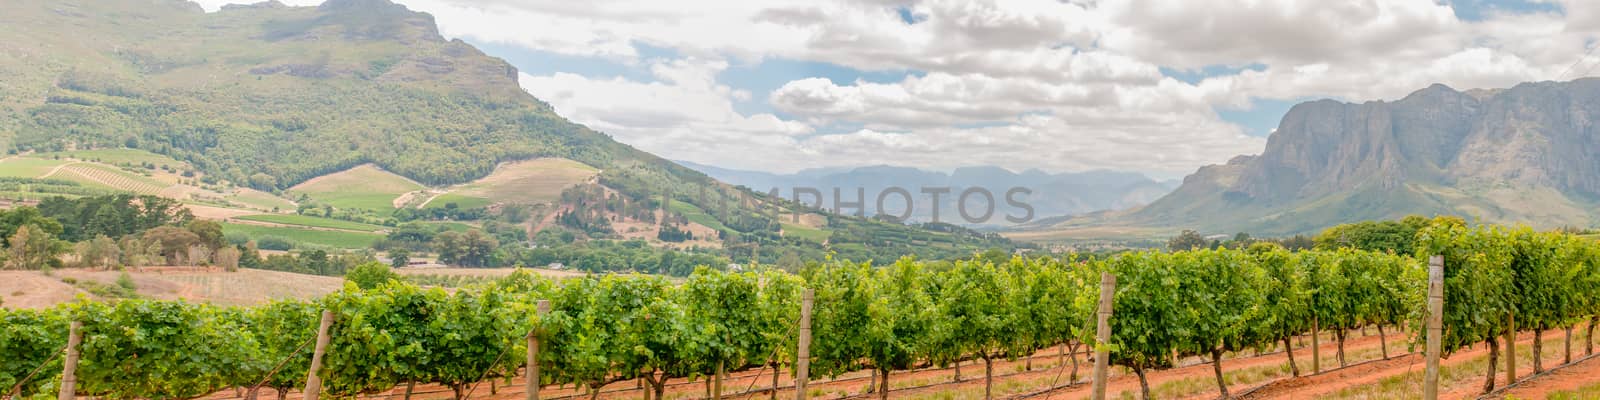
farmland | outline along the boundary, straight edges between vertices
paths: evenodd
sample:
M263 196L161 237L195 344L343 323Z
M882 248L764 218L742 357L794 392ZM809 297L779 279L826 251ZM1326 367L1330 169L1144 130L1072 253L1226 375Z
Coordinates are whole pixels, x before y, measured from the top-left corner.
M372 165L366 164L343 171L314 178L286 190L290 196L304 196L339 208L355 208L384 211L391 211L395 209L394 201L403 194L424 188L415 182Z
M222 222L224 232L243 234L256 239L267 237L275 237L309 245L348 249L354 249L367 248L375 241L380 239L384 236L376 233L311 229L281 226L267 226L251 224Z
M276 224L300 226L362 232L376 232L387 228L382 226L349 221L292 214L259 214L242 216L233 218L237 220L262 222Z
M801 288L815 290L815 312L811 318L811 374L823 378L809 387L814 398L844 398L864 395L863 381L890 388L894 398L1006 398L1045 395L1079 399L1088 395L1083 371L1068 372L1089 351L1100 273L1115 274L1109 360L1116 368L1106 386L1115 397L1175 398L1229 396L1248 398L1389 398L1417 393L1422 356L1416 354L1422 265L1409 256L1351 250L1291 252L1265 245L1247 249L1132 253L1105 259L1022 258L960 261L940 271L911 259L880 267L838 261L794 275L765 268L747 272L700 271L680 282L644 275L574 276L556 281L525 271L403 269L414 276L468 273L470 283L449 293L396 282L366 290L334 292L318 302L339 316L328 375L329 391L393 391L410 376L346 375L343 371L393 370L386 363L470 371L456 375L433 375L424 392L461 391L483 374L518 375L520 359L496 355L523 351L512 338L537 327L545 336L551 382L590 387L588 393L555 388L552 393L604 395L609 398L642 395L632 382L641 377L658 396L695 397L699 390L677 373L718 375L716 365L735 365L721 387L737 392L771 385L769 363L788 368ZM1440 218L1419 235L1418 253L1442 255L1446 265L1445 340L1440 385L1445 398L1470 398L1490 387L1511 386L1508 393L1587 390L1583 379L1536 373L1548 368L1594 368L1588 358L1600 261L1600 244L1573 236L1485 226L1471 228ZM422 343L466 355L431 365L416 361L357 358L357 354L400 354L397 349L371 351L374 331L407 332L395 343ZM206 307L151 304L151 308L210 324L244 323ZM225 369L236 366L225 349L258 346L226 337L200 338L221 353L197 355L199 362ZM126 302L86 310L133 322L148 317ZM554 313L549 319L492 311L522 309L538 299L551 299ZM1501 349L1515 348L1515 380L1489 370ZM296 306L293 313L261 318L289 318L304 336L314 309ZM198 376L187 382L216 391L229 386L225 377ZM436 315L399 314L387 304L398 304L451 311ZM684 339L730 347L708 352L670 344ZM114 376L89 373L109 389L138 384ZM683 358L635 359L635 347ZM600 345L574 343L568 336L598 334ZM1514 303L1517 328L1497 324ZM1536 290L1544 300L1523 299L1523 290ZM61 332L54 332L31 340L56 341ZM452 326L450 333L414 326ZM723 334L700 337L701 326ZM455 330L490 333L460 336ZM51 318L29 313L15 318Z

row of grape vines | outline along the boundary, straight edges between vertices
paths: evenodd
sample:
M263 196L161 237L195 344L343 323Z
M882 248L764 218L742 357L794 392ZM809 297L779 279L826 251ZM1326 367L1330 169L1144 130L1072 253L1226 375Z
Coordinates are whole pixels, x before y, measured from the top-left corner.
M255 307L222 307L174 301L125 300L112 303L83 301L43 310L0 310L0 388L19 390L26 397L52 393L60 385L69 321L82 322L82 343L75 375L78 394L117 398L191 399L229 388L303 388L321 311L336 316L320 375L326 393L339 397L378 392L413 383L437 383L464 398L477 382L516 375L524 366L527 334L537 335L542 384L570 384L596 391L609 382L642 378L651 386L644 396L661 399L667 379L713 377L731 371L790 366L795 362L802 290L814 289L809 368L818 377L871 369L884 388L892 371L971 360L983 363L988 378L994 361L1019 358L1049 347L1092 348L1101 273L1117 276L1107 360L1135 372L1148 396L1147 371L1173 367L1180 356L1201 356L1215 361L1219 389L1227 394L1222 375L1224 353L1283 344L1293 361L1291 337L1329 331L1339 343L1335 356L1342 366L1344 331L1371 326L1420 332L1427 273L1418 255L1443 255L1445 262L1444 352L1486 341L1494 349L1498 337L1517 330L1569 329L1600 314L1600 243L1568 235L1492 226L1472 227L1443 218L1419 233L1416 256L1348 250L1290 252L1266 243L1240 249L1129 253L1106 259L1019 256L999 261L922 262L908 259L880 267L825 259L795 274L772 270L721 272L703 268L681 282L645 275L610 275L554 281L521 270L500 280L451 291L394 281L369 290L348 287L314 302L281 301ZM538 300L551 302L547 314L534 311Z

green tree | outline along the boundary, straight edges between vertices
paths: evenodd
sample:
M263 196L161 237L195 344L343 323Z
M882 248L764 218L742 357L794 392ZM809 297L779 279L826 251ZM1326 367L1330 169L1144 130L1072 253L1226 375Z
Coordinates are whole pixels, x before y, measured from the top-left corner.
M402 280L400 276L391 271L389 266L378 262L369 262L357 266L347 271L345 276L345 280L354 284L361 289L373 289L391 281Z
M1167 244L1168 251L1179 251L1209 248L1211 242L1198 232L1193 230L1183 230L1180 234L1170 239Z

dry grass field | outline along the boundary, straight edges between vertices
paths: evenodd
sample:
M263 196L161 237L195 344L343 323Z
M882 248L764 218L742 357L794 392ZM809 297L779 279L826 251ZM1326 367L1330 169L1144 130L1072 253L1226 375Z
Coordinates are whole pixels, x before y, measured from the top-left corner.
M293 199L303 194L313 199L341 208L359 208L383 211L390 211L394 209L394 200L406 193L422 189L423 186L411 180L368 163L347 170L315 178L290 188L286 191Z
M451 188L444 196L485 199L491 203L507 203L528 204L549 203L558 200L562 191L569 187L591 181L599 172L596 168L574 161L561 158L541 158L530 160L502 163L489 175L476 181ZM435 199L424 206L440 201Z
M244 269L234 272L194 267L150 267L128 272L140 297L168 300L182 299L189 301L222 305L252 305L265 303L275 299L313 299L336 291L342 287L342 278L307 275L284 272ZM0 298L4 298L4 306L14 308L40 308L71 301L80 294L95 298L86 291L83 284L73 284L68 281L88 282L92 285L114 285L122 272L60 269L48 276L36 271L0 271Z

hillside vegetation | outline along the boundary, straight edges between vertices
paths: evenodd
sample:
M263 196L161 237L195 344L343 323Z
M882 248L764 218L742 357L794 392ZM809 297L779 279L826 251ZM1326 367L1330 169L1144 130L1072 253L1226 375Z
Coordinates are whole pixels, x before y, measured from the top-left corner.
M831 216L832 238L811 231L795 235L819 240L786 240L772 210L800 210L799 205L761 197L621 143L555 114L551 107L520 89L516 68L461 41L442 38L431 16L382 0L331 0L319 7L287 7L275 1L205 13L192 3L173 0L18 0L0 6L0 60L0 141L21 154L137 149L186 163L205 184L234 185L275 193L302 194L322 209L315 214L367 222L482 219L495 205L554 199L575 183L595 183L631 205L605 211L638 217L667 207L663 199L694 205L727 229L715 234L731 248L783 253L824 254L830 242L862 259L888 261L908 253L923 254L921 243L940 256L1015 246L1001 237L970 232L932 232L891 222ZM194 191L166 192L144 180L94 166L64 166L65 180L190 200ZM241 197L228 193L199 193L231 206L284 209L293 204L304 214L308 203L286 204L257 196ZM587 236L614 237L622 234L600 224L582 223ZM29 174L59 166L40 161L15 167ZM449 188L446 193L420 193L404 179L429 187ZM579 218L598 223L604 213L590 212Z

